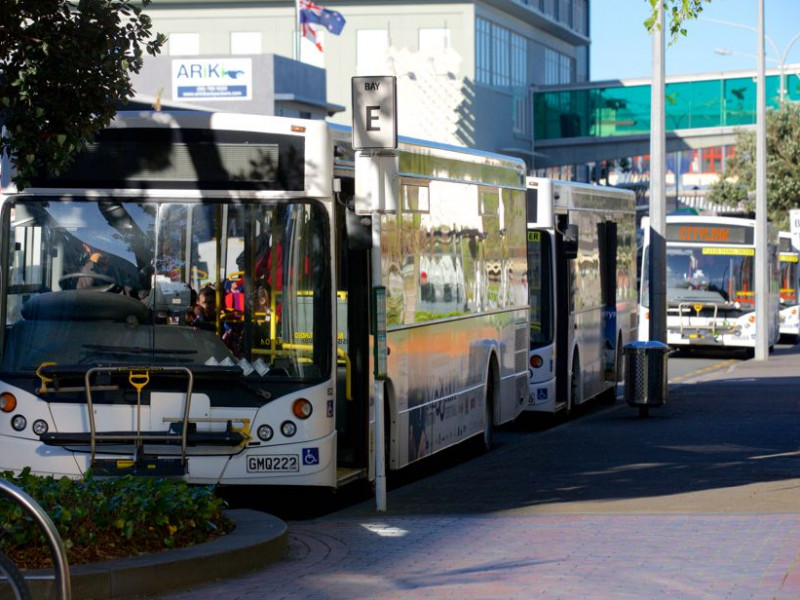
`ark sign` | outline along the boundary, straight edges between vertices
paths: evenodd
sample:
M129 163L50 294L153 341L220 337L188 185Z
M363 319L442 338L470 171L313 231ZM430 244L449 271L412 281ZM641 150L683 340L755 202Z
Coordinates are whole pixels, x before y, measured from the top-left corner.
M253 75L252 58L205 58L195 57L193 58L176 59L172 61L172 96L173 100L195 101L252 100L253 95L252 84Z

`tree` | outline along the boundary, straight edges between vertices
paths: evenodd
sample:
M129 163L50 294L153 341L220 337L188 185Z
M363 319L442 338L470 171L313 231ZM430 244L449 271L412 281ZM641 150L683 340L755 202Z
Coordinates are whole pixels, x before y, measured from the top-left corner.
M685 36L687 32L683 25L685 21L696 18L703 11L703 2L711 2L711 0L647 0L651 6L651 14L645 22L646 29L651 33L656 26L657 18L657 7L659 2L662 2L666 13L665 18L668 18L671 43L675 42L680 34Z
M166 40L162 34L152 37L150 17L141 12L152 0L142 0L134 7L129 0L4 0L0 18L0 122L6 127L0 139L0 149L10 156L16 167L15 182L22 189L38 174L58 175L67 166L74 155L101 129L109 124L119 106L134 94L129 75L141 71L144 53L157 55Z
M767 112L766 126L767 148L767 206L768 218L781 229L789 229L788 209L800 207L800 105L786 101L776 109L772 109ZM755 210L756 148L756 137L754 131L738 131L735 156L728 159L720 182L711 186L707 197L714 203L732 206L743 206L747 212Z

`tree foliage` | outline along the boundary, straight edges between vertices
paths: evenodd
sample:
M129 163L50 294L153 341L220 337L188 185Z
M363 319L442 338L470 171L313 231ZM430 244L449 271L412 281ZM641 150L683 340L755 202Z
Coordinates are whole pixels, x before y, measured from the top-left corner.
M129 0L3 0L3 8L0 12L0 121L5 126L0 145L16 164L15 184L22 189L39 173L59 174L79 149L113 118L118 106L134 94L129 75L141 71L145 52L155 56L167 39L162 35L152 36L150 18L141 11L151 0L142 0L135 5Z
M766 173L768 218L780 228L788 230L788 210L800 207L800 105L790 102L783 102L778 109L768 110L766 119L767 163ZM708 198L713 202L724 205L743 206L746 211L752 212L755 207L756 165L756 132L743 130L737 133L736 155L728 159L721 181L710 188Z
M680 34L684 36L688 33L684 26L685 21L696 18L702 12L704 2L711 2L711 0L648 0L651 7L651 14L645 22L646 29L652 33L657 26L658 14L658 5L660 1L664 7L665 13L665 19L669 22L670 43L675 42Z

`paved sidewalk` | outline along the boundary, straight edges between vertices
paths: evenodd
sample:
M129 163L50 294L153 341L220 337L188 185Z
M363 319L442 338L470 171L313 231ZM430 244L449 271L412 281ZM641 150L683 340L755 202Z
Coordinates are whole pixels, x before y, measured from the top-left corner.
M169 596L171 600L223 598L232 600L323 599L473 599L653 600L671 598L691 600L800 599L800 478L800 425L800 372L800 353L793 350L775 353L768 362L747 361L694 377L692 382L671 387L669 402L645 422L637 422L631 408L623 405L581 418L389 493L389 513L376 515L371 501L313 521L289 522L289 558L256 573ZM608 461L603 469L594 458L618 445L628 435L629 451L650 454ZM590 454L572 458L566 449L588 447ZM770 422L787 425L781 434ZM690 425L697 429L679 438Z
M429 516L419 517L331 518L311 523L294 523L290 528L290 558L254 575L173 596L177 600L221 598L246 600L269 599L480 599L586 599L645 600L663 598L696 599L766 599L795 600L800 597L800 570L797 565L800 542L800 514L796 515L635 515Z

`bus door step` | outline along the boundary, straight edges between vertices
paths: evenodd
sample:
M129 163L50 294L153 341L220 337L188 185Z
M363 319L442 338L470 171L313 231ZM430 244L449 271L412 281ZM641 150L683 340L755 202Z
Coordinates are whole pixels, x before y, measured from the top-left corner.
M96 459L91 466L93 474L100 477L116 477L125 475L163 477L181 477L185 475L187 470L181 459L169 459L142 457L137 461L126 459Z

